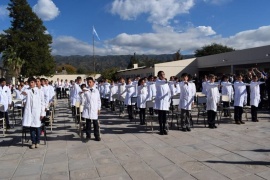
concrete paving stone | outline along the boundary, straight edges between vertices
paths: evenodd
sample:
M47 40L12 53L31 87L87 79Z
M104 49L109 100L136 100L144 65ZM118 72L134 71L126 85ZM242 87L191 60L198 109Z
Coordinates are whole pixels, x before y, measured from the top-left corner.
M64 180L69 179L69 175L68 171L63 171L63 172L47 173L42 173L41 176L41 178L39 179L44 180Z
M94 163L96 166L100 166L108 164L113 164L118 163L117 159L114 157L101 157L97 158L94 158Z
M40 175L42 171L42 165L30 165L26 166L21 166L17 168L13 176L16 177L22 176L35 175Z
M30 158L32 157L28 157L26 158L22 158L20 162L19 166L23 166L34 165L42 165L44 160L44 158L42 157L36 157Z
M211 154L218 157L224 155L229 154L232 152L222 149L224 148L216 147L211 147L209 148L204 148L203 150L209 153L210 154Z
M5 154L24 154L25 152L28 148L28 147L23 146L25 147L18 147L10 146L5 152Z
M2 155L2 157L0 159L0 161L8 161L12 160L21 159L22 158L22 154L6 154Z
M91 151L91 157L95 158L106 157L114 157L114 156L111 150L107 148L105 149L93 151Z
M173 164L175 164L173 162L163 156L154 156L150 157L143 158L143 159L148 165L154 169L161 167L166 166Z
M70 179L73 180L77 180L90 179L94 179L99 178L98 172L97 172L96 168L84 168L86 169L82 169L70 171Z
M128 173L131 172L136 171L151 170L151 169L146 163L142 161L143 162L133 162L123 165L123 166Z
M206 171L202 171L197 173L192 174L192 177L193 175L196 179L203 180L228 180L228 178L222 175L215 171L211 170L204 170Z
M16 177L12 177L12 180L40 180L41 178L39 174L35 174L37 175L32 175L22 176Z
M240 178L236 178L235 180L264 180L264 178L262 178L256 175L247 175L249 176L245 176Z
M44 157L46 153L46 149L38 149L40 148L33 150L35 151L30 150L30 149L25 152L23 156L23 158L35 158Z
M59 172L68 172L68 164L66 163L60 162L62 163L54 163L48 164L44 164L42 172L42 174L51 174Z
M256 173L256 175L268 180L270 179L270 170L262 172L259 173Z
M126 154L124 155L120 155L116 156L117 159L120 164L123 165L131 163L135 163L135 162L139 163L143 161L139 155L133 154Z
M139 171L135 171L129 172L129 174L133 180L140 180L144 179L151 180L160 180L162 179L157 173L152 170L143 170Z
M97 170L100 176L100 177L104 177L109 176L117 175L125 173L125 171L123 167L121 165L117 164L112 164L108 165L104 165L97 167Z
M1 161L0 162L0 169L2 172L2 169L16 168L18 165L20 161L20 159L14 159L16 160Z
M11 176L12 178L14 171L15 173L16 167L17 166L13 167L12 169L12 167L4 169L0 169L0 173L1 171L0 175L0 179L11 179Z
M235 151L235 153L247 158L253 160L253 161L257 161L270 162L270 157L267 153L261 152L255 152L251 150L252 151L248 150L245 150L247 151ZM269 164L270 166L270 163Z
M190 174L198 173L199 172L203 171L210 170L210 168L204 164L200 162L196 161L189 161L185 162L178 162L177 164L180 168L184 170Z
M47 164L55 163L60 162L66 162L68 161L68 157L66 153L65 154L63 153L61 154L55 153L53 154L46 154L44 163Z
M111 151L115 156L127 154L134 154L134 151L132 150L127 146L125 147L120 147L110 148Z
M82 169L87 168L93 167L95 166L93 161L91 160L93 159L87 158L83 159L72 159L68 161L68 167L70 171Z
M112 176L102 177L101 180L131 180L131 178L128 174L124 173L122 174L114 175Z
M166 148L162 149L157 150L164 156L172 161L172 162L176 163L190 161L194 161L194 158L191 157L183 153L176 149L172 148Z
M107 148L107 145L106 145L102 143L94 144L90 143L86 145L87 147L90 151L101 150Z
M189 174L181 169L176 165L170 165L162 167L156 169L156 172L164 179L169 180L182 179L186 177L191 176Z

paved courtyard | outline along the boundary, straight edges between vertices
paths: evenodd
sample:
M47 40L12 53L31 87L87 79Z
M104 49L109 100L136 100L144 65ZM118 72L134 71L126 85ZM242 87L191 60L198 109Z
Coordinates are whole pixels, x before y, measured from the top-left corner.
M142 180L174 179L189 180L197 179L204 180L221 180L226 179L253 180L270 179L270 115L266 111L260 114L260 122L256 123L248 121L245 125L236 125L227 119L223 120L217 129L211 129L205 128L201 120L198 124L194 124L194 129L190 132L182 132L173 127L167 136L158 135L158 126L155 122L154 134L150 128L130 122L125 118L121 118L107 110L102 110L101 123L102 140L99 142L92 140L86 143L79 136L75 127L75 124L71 117L71 113L67 106L66 100L60 100L57 106L55 120L52 133L48 130L48 140L45 146L42 138L40 149L29 149L28 145L23 147L21 145L21 131L19 125L13 129L9 130L6 137L0 137L0 179L24 179L28 180L37 179L82 179L123 180L127 179Z

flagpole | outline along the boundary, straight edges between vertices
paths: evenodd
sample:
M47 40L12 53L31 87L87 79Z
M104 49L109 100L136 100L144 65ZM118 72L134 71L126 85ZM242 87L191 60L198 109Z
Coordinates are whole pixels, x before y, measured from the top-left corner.
M92 34L93 38L92 36L93 42L93 61L94 65L93 63L94 67L94 73L96 73L96 69L95 64L96 66L95 59L95 55L94 42L94 33L92 31Z

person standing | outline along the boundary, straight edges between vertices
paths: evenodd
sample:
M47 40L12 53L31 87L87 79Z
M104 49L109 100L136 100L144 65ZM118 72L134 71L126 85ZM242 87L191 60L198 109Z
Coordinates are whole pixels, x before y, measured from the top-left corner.
M233 99L234 91L232 85L233 84L229 82L229 77L225 75L224 77L223 75L223 81L221 83L221 94L224 95L228 96L229 100L229 102L223 102L223 106L224 108L228 108L230 105L230 103ZM227 109L225 110L224 111L224 116L227 117L229 116L229 110Z
M242 121L243 107L246 103L247 105L247 91L246 86L248 85L241 80L243 80L243 76L241 74L237 74L236 77L236 81L234 83L234 88L235 92L234 97L234 115L235 123L239 125L242 124L246 124Z
M25 127L30 127L30 133L32 144L30 147L31 149L36 148L38 148L40 143L41 125L41 121L43 118L45 114L45 107L43 90L41 88L41 84L39 79L36 88L36 79L34 78L29 78L28 80L29 84L29 88L24 90L23 94L26 96L25 101L25 106L22 124Z
M135 97L135 87L132 83L131 78L128 78L127 81L127 85L124 87L126 88L125 91L126 91L125 104L127 107L128 114L129 118L129 120L132 120L133 119L133 115L132 106L133 105L131 101L131 99L134 95Z
M209 83L207 83L205 87L206 87L206 91L207 101L206 105L207 115L209 127L210 129L217 128L216 124L215 126L217 106L220 100L220 96L218 86L220 85L216 84L215 83L215 79L216 77L212 74L210 74L209 77Z
M101 103L100 94L98 90L99 89L94 88L95 83L93 78L92 77L88 77L87 80L88 88L83 88L82 95L82 104L84 108L83 107L82 117L86 119L86 137L87 141L90 140L91 136L91 121L93 121L94 133L95 139L96 141L100 141L101 140L100 131L100 124L98 119L98 115L100 114L101 107Z
M158 74L158 78L156 81L156 88L157 92L156 93L155 104L155 108L158 112L158 117L160 129L160 135L166 135L168 134L167 119L167 114L169 110L170 105L170 101L171 93L169 86L166 79L165 78L165 74L163 71L159 71Z
M191 108L194 104L194 97L196 93L194 86L190 85L192 84L188 82L189 78L188 74L187 73L183 73L181 77L182 79L182 80L179 84L181 94L180 92L180 94L179 109L181 109L181 127L184 132L189 131L191 131L190 126L190 114Z
M137 108L141 109L140 110L139 114L140 118L140 123L141 125L145 125L145 115L146 103L148 94L147 87L145 84L145 83L144 79L140 79L138 82L138 86L137 103Z
M3 106L3 110L2 108L0 112L0 117L3 118L4 116L5 120L6 128L9 129L10 129L9 117L8 112L8 108L10 108L11 107L12 99L10 88L6 86L6 80L5 78L1 78L0 81L0 104L4 105Z
M111 108L111 111L115 111L115 98L113 97L116 93L117 95L118 88L119 87L115 85L113 80L112 79L111 84L109 87L110 89L109 93L110 91L109 95L109 99Z
M156 86L154 80L154 78L151 74L148 78L147 87L148 94L147 99L149 101L153 100L156 96ZM151 107L150 109L149 107L149 111L150 115L153 115L154 111L155 110Z
M75 116L75 111L76 113L75 108L76 102L81 102L80 93L81 92L83 91L81 90L80 86L82 79L79 75L76 79L76 83L74 83L71 97L71 101L73 116Z

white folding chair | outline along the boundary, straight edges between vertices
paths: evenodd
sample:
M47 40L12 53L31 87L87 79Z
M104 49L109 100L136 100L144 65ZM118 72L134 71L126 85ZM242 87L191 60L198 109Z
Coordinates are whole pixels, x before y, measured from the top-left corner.
M83 126L86 122L86 120L81 118L83 117L81 115L83 111L84 107L83 105L80 105L79 110L79 134L82 139L83 135Z
M207 116L206 105L207 101L206 96L200 95L202 96L197 96L197 105L196 107L198 111L197 118L197 123L198 125L199 116L202 116L204 119L204 124L206 128L206 123L205 119Z
M149 117L150 121L151 119L151 129L153 134L153 121L155 117L159 117L153 112L153 114L149 114L151 113L149 112L147 117ZM146 109L153 108L154 108L155 102L154 100L149 100L151 101L146 101ZM146 121L146 125L147 127L147 123ZM149 118L147 118L145 118L147 119Z
M6 127L5 126L5 118L4 115L1 119L0 117L0 123L2 120L2 126L3 136L5 136ZM4 105L0 104L0 111L4 111Z

